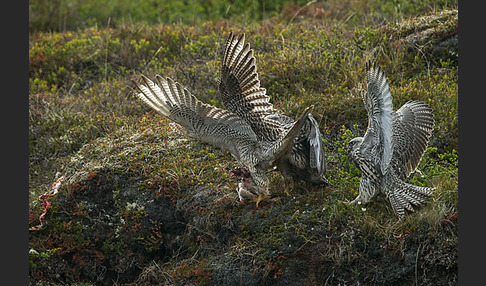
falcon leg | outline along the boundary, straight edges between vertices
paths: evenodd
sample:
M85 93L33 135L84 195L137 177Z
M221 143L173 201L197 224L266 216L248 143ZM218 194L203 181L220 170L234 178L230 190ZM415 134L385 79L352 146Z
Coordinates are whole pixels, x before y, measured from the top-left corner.
M254 182L258 187L258 197L256 201L256 205L258 208L258 204L263 200L267 198L269 198L269 192L268 188L269 184L269 180L264 171L254 168L250 168L250 172L252 176Z
M367 203L378 193L378 189L373 182L369 179L363 176L362 177L360 181L359 192L358 196L349 204L362 203Z
M351 205L355 204L359 204L363 203L361 196L362 195L358 195L354 200L349 203Z
M320 180L321 184L325 187L329 187L327 186L333 187L333 184L323 175L322 175Z
M256 201L256 207L258 208L259 203L264 199L264 195L261 193L260 193L257 198Z

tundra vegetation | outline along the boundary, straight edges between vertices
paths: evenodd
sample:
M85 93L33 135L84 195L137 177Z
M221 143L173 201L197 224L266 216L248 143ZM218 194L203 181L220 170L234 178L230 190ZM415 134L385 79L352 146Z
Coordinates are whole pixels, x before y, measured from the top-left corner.
M458 270L458 24L457 1L294 1L212 1L206 6L194 1L111 1L104 6L97 1L45 1L29 1L29 275L32 285L295 285L456 285ZM219 106L217 86L223 44L230 31L244 34L254 50L261 82L275 107L295 119L308 105L315 104L313 113L320 125L326 147L327 177L333 185L327 188L299 182L289 195L285 193L282 177L271 172L271 192L278 196L274 202L260 205L238 203L235 180L228 171L239 164L226 152L178 135L167 126L169 122L145 106L134 94L132 80L137 80L140 74L169 76L184 85L202 101ZM433 108L436 122L430 143L417 171L407 181L412 184L437 187L428 202L401 220L397 220L386 198L380 197L365 205L347 205L358 193L360 175L345 145L354 137L363 135L367 126L367 115L360 96L365 89L365 64L370 58L384 69L389 82L395 110L409 100L422 100ZM64 178L55 194L51 185L60 177Z

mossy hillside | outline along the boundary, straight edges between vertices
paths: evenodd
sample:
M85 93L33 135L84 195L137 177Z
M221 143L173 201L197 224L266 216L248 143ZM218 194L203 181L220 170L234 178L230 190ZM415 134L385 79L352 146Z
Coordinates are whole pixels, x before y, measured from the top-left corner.
M265 22L247 27L237 24L208 22L198 26L172 25L147 26L136 24L106 29L89 29L60 33L38 33L30 35L29 68L30 226L37 225L41 206L36 197L48 190L57 173L68 177L48 212L46 228L31 234L30 247L43 255L32 255L31 281L69 282L114 280L151 284L173 283L224 284L239 283L243 280L255 284L338 282L392 284L402 280L419 279L422 285L442 281L444 285L457 279L457 51L451 39L457 36L457 13L437 11L426 17L412 17L400 22L350 28L344 25L295 19L291 22ZM328 177L335 186L324 188L300 183L287 197L280 176L272 172L272 191L279 199L256 210L254 205L237 203L236 183L227 171L238 164L228 153L206 144L186 139L170 131L167 121L143 105L133 94L131 81L143 73L150 76L158 73L172 77L185 85L204 101L219 105L216 94L222 45L230 30L244 32L255 51L260 78L275 106L290 116L297 116L306 105L316 103L315 114L325 138ZM359 94L365 89L364 64L373 57L385 71L390 82L395 109L410 99L425 100L434 109L436 125L430 145L416 173L409 179L410 183L437 187L430 201L402 221L397 221L387 201L383 197L361 207L346 204L358 194L360 172L350 160L346 145L353 137L364 134L368 120ZM439 33L426 34L429 40L413 46L403 44L416 33L420 39L429 28Z
M327 189L309 186L298 188L288 198L282 191L279 199L258 209L249 204L238 204L233 182L226 171L222 173L210 162L233 161L207 146L192 144L168 131L165 124L148 131L123 138L115 132L112 138L101 138L81 149L67 168L73 174L53 202L57 207L49 210L48 226L34 235L30 246L42 253L56 246L59 256L50 257L51 263L59 263L58 273L52 273L42 268L44 260L32 259L36 264L31 275L38 278L39 272L51 281L77 281L83 277L93 281L117 276L124 281L137 277L142 281L159 272L160 277L169 281L207 281L208 277L224 277L221 262L235 266L237 273L247 271L255 281L277 281L301 268L311 259L315 268L308 269L308 275L330 275L331 268L341 273L339 277L351 277L357 281L371 276L369 264L363 263L363 258L379 262L386 258L398 268L408 269L394 278L381 277L385 283L409 276L413 260L402 261L401 255L411 256L421 250L430 261L423 263L425 269L432 265L445 269L454 268L454 258L445 261L430 258L438 253L449 258L455 242L454 200L440 198L442 193L455 190L442 187L433 199L450 208L435 210L436 206L429 204L402 222L397 221L386 201L382 199L362 207L354 207L347 204L356 194L356 189L351 188L344 191L334 188ZM167 166L183 166L188 162L201 173L196 179L193 169L181 169L181 174ZM160 152L170 154L178 163L156 161ZM418 250L420 239L433 240L427 249ZM214 161L195 160L189 156L214 156ZM187 153L175 152L182 144L186 149ZM350 131L345 131L343 142L352 135ZM158 118L149 125L154 126L162 123ZM60 272L65 276L57 280L53 277ZM85 267L90 263L98 266L90 270ZM155 144L164 146L166 142L168 147L154 149ZM347 162L346 154L340 154L343 162ZM360 178L353 175L353 181L357 182ZM346 270L350 265L354 267L352 271ZM136 269L141 267L145 270L141 273ZM31 224L37 224L34 216ZM160 268L154 268L155 260ZM288 266L292 262L297 268Z

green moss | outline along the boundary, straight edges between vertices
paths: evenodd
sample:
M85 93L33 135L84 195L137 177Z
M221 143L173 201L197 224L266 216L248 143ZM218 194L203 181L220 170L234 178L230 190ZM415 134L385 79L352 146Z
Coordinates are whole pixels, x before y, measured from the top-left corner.
M326 1L301 9L291 6L274 18L259 23L207 22L194 26L183 23L148 25L138 23L63 32L31 33L29 39L29 163L30 210L32 218L37 219L42 209L37 197L48 191L60 172L69 181L48 212L48 228L31 233L30 247L50 257L31 256L31 277L55 277L48 266L56 261L60 273L69 273L71 281L96 280L96 275L81 268L86 265L103 265L113 278L131 276L129 283L146 283L152 279L169 284L190 283L211 284L222 273L217 262L226 261L263 284L283 278L303 258L309 268L305 282L321 281L334 276L361 283L393 284L393 278L373 274L370 269L389 273L385 261L392 261L396 269L413 269L403 262L405 257L415 257L420 246L419 273L430 273L429 267L447 274L458 267L453 257L457 254L458 156L457 149L458 119L458 64L454 45L447 46L457 35L455 13L425 8L427 1L413 7L399 0L395 5L378 1ZM246 40L254 49L261 82L275 107L295 118L306 105L315 104L314 113L323 133L326 151L327 175L333 186L327 188L299 183L289 195L284 192L283 180L278 173L270 173L271 191L276 197L272 203L262 204L257 210L253 204L239 205L235 190L236 182L228 171L238 164L229 153L175 134L168 125L169 121L149 109L134 96L132 80L141 74L170 76L183 84L202 101L221 107L216 90L222 46L230 30L246 34ZM381 197L365 205L351 206L347 203L357 196L361 174L350 158L346 145L352 138L363 135L367 126L367 115L360 95L365 89L365 62L375 58L389 79L395 110L407 101L417 99L427 102L434 110L436 124L431 141L417 172L407 181L414 184L437 187L430 201L398 222L385 198ZM428 36L429 42L419 48L409 48L407 36ZM95 222L106 227L104 236L87 227ZM392 272L403 279L414 278L410 274ZM373 267L362 261L373 261Z

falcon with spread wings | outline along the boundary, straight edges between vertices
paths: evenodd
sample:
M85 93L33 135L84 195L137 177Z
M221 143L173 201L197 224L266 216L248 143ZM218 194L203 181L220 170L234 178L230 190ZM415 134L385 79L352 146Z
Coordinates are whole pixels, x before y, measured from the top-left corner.
M260 86L255 60L254 52L249 43L245 43L245 35L237 35L230 33L225 46L221 69L221 77L219 84L220 98L226 109L237 115L251 126L259 140L274 141L279 136L280 130L284 130L293 124L294 120L276 110L270 102L270 98L266 93L266 89ZM302 180L317 184L330 185L325 175L325 165L323 140L318 123L310 112L304 119L303 126L294 141L289 154L278 161L277 168L283 175L287 188L293 185L294 180Z
M302 179L312 178L316 182L323 182L324 162L324 153L320 134L317 123L311 114L313 106L308 107L296 121L277 112L270 103L265 89L260 87L253 51L248 44L244 45L244 35L237 37L231 33L226 44L222 62L219 90L224 109L202 103L184 87L171 79L156 75L155 82L142 75L140 82L134 82L140 91L137 95L141 100L160 114L172 120L177 130L188 137L200 140L230 152L249 173L244 174L251 182L245 185L252 186L251 190L238 189L238 193L245 192L245 198L252 197L257 203L269 196L269 181L265 173L268 169L276 167L286 179L296 177Z
M367 203L378 193L384 193L389 200L395 213L399 218L403 218L406 210L413 211L413 205L420 205L429 197L434 188L411 185L405 182L411 173L415 171L427 147L434 125L434 120L432 109L425 103L417 100L406 102L398 111L393 111L392 98L387 80L383 71L375 65L367 63L367 91L363 97L364 104L368 114L368 127L364 136L352 139L348 144L352 158L357 164L362 173L359 189L359 195L350 203Z

